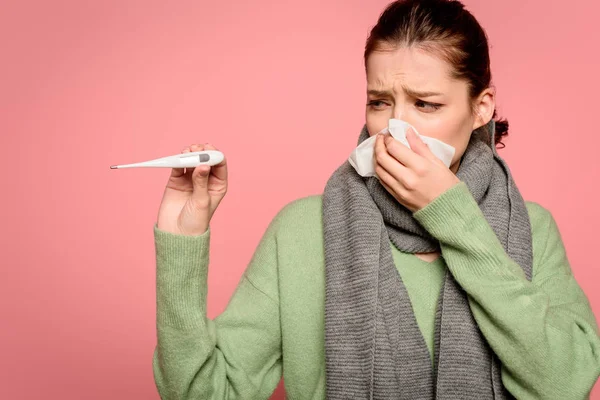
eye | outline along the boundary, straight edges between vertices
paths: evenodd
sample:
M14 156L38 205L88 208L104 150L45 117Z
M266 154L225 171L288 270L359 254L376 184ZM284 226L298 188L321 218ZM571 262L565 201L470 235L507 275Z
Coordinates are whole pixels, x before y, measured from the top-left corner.
M421 108L423 112L432 112L436 111L442 107L442 104L432 103L426 102L421 100L417 100L415 104L417 108Z
M380 110L386 107L387 105L388 104L384 102L379 100L372 100L368 102L367 105L368 106L376 110Z

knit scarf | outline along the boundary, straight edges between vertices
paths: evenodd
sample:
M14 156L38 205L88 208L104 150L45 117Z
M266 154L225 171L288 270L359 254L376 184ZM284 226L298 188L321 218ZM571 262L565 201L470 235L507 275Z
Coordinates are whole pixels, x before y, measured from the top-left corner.
M332 399L513 399L502 383L499 361L481 333L471 312L466 294L447 269L436 310L434 359L433 369L427 346L417 324L406 288L392 258L390 241L401 251L411 253L440 251L440 244L413 217L411 211L403 206L384 188L376 177L361 177L346 160L329 178L323 194L323 219L326 273L325 318L326 396ZM494 143L495 124L493 120L485 126L473 131L456 175L467 185L473 197L510 258L520 265L530 281L532 271L532 246L530 222L525 203L504 160L497 153ZM359 135L358 144L370 137L365 125Z

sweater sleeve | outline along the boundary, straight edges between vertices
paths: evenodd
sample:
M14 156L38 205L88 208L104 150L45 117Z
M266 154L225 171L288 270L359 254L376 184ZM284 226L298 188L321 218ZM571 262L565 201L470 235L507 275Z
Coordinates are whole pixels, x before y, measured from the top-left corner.
M261 239L225 310L213 320L206 317L207 277L209 258L210 228L203 234L195 236L176 235L159 229L154 224L155 249L156 253L157 341L152 361L155 384L162 399L268 399L280 381L282 371L280 322L277 289L277 255L275 225L272 221Z
M545 222L532 232L534 236L541 235L542 248L534 252L533 278L531 282L527 280L520 266L509 257L464 182L460 182L413 215L416 220L440 242L442 254L451 273L467 294L473 315L486 340L502 362L502 379L506 388L518 399L582 399L587 398L600 373L600 341L596 321L587 298L573 276L556 222L549 211L543 210Z

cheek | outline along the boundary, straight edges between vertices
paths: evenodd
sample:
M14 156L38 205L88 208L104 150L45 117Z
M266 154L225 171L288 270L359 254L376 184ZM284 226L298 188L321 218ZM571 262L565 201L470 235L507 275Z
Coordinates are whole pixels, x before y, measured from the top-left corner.
M376 134L382 130L388 127L389 117L384 115L375 114L371 114L367 113L366 119L366 123L368 131L370 136L372 136Z
M465 149L469 139L471 132L468 128L468 121L462 119L450 118L442 118L438 119L433 119L420 124L417 128L420 134L434 138L446 143L456 148L457 154L460 149Z
M463 120L451 119L441 119L429 121L422 123L417 128L420 134L437 139L454 147L455 149L455 153L451 163L453 165L462 157L468 144L471 133L469 126L465 124Z

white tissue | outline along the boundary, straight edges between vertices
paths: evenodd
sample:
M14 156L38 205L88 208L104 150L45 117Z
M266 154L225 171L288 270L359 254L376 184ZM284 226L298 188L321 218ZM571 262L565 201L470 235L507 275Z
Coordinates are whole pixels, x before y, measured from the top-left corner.
M426 143L433 154L437 157L449 168L455 152L455 148L437 139L421 135L418 132L413 126L403 120L395 119L389 119L388 126L378 133L385 133L389 132L393 137L405 145L410 148L410 146L406 138L406 132L409 127L412 127L415 133ZM375 172L374 144L375 146L376 135L374 135L365 140L353 151L348 160L360 175L365 177L372 176L377 176Z

